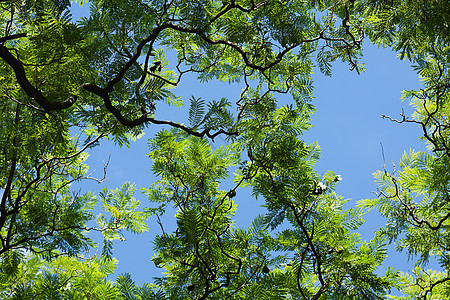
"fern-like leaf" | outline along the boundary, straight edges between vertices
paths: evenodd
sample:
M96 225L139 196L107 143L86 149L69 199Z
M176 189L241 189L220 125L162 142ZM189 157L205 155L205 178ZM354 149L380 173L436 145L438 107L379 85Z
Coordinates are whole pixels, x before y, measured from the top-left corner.
M202 122L205 111L205 102L204 100L200 98L196 98L192 96L190 99L189 120L191 126L193 127L197 127Z

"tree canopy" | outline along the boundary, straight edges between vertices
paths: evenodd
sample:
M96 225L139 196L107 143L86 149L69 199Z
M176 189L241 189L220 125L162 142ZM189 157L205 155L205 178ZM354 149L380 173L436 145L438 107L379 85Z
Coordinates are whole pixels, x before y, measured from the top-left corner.
M296 299L450 299L450 123L449 31L450 9L447 0L308 0L195 0L0 0L0 125L0 243L0 297L4 299ZM314 107L312 75L315 69L332 77L331 63L338 60L349 65L349 72L363 72L364 42L394 49L402 60L410 61L422 80L422 89L402 92L415 108L411 116L402 114L400 119L388 118L395 122L419 124L428 150L405 153L396 170L388 166L374 174L379 187L377 197L359 201L357 206L347 209L345 197L334 192L342 177L332 171L320 175L314 168L320 156L319 145L306 143L301 135L308 130ZM106 178L92 178L86 160L89 151L109 138L119 147L131 147L144 131L153 133L148 142L152 171L159 179L142 188L126 181L119 189L104 188L100 193L74 189L72 184L93 180L101 182ZM113 281L110 276L116 268L113 246L128 231L138 234L148 230L148 219L159 218L174 207L176 228L172 233L163 229L154 239L154 253L149 248L149 257L164 272L144 285L136 285L131 274L121 274ZM238 99L202 99L193 95L189 100L177 95L177 88L190 72L201 82L218 81L238 85L242 90ZM265 213L256 217L247 229L235 224L236 199L245 187L261 200ZM412 257L415 267L412 273L400 272L394 264L384 275L376 271L386 257L387 246L392 244ZM364 214L373 208L387 220L370 241L362 241L358 230L364 221ZM176 111L188 107L185 125L183 120L159 118L158 109L166 104ZM71 5L89 5L89 15L75 21L71 16ZM149 201L142 203L133 196L139 187ZM438 261L440 270L426 269L430 258ZM96 231L104 236L100 244L91 236ZM225 181L234 183L229 191L221 188ZM289 95L289 103L278 101L280 95ZM102 248L98 255L90 255L95 247ZM216 140L219 136L226 139L219 145Z

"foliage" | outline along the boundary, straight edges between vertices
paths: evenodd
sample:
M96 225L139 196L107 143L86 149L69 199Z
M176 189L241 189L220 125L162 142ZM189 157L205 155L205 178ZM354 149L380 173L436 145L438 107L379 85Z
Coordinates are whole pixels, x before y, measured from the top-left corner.
M386 297L397 299L448 299L450 292L448 229L450 215L449 72L449 10L446 0L394 1L360 0L291 1L209 0L98 0L84 1L52 0L0 0L0 87L1 91L0 172L0 297L8 299L378 299ZM345 209L346 199L333 191L342 177L330 171L320 176L313 168L320 155L320 146L301 140L314 110L311 75L315 66L327 76L332 76L331 63L338 60L348 63L350 70L364 71L360 59L365 34L376 44L392 47L402 59L409 59L422 79L424 89L404 92L403 97L411 101L416 113L393 122L419 124L430 151L405 153L398 171L385 169L374 173L379 186L379 197L360 201L358 207ZM102 182L105 178L92 178L85 163L89 150L109 138L120 147L128 146L153 124L166 126L149 139L149 154L157 181L142 190L151 204L144 209L134 196L135 186L128 181L116 190L105 188L97 194L74 190L73 184L91 180ZM129 274L120 274L114 282L107 278L115 271L114 242L125 238L125 230L138 234L147 230L148 218L157 218L163 231L155 238L153 261L165 274L139 287ZM180 120L160 120L159 109L164 104L182 112L185 100L176 91L190 72L201 82L215 80L242 85L242 92L234 102L220 95L215 100L191 96L186 125ZM249 188L266 210L256 217L249 228L238 228L234 219L242 189ZM383 276L378 270L386 255L387 245L395 241L398 249L418 258L412 275L389 268ZM389 221L370 241L361 241L358 231L363 222L364 212L374 208ZM159 217L175 209L176 230L168 233ZM72 21L71 5L89 6L89 16ZM94 255L93 232L103 233L102 253ZM429 258L437 259L442 270L425 270ZM293 101L281 104L277 98L281 94L289 94ZM214 142L217 136L227 137L218 148ZM389 295L395 287L403 296Z

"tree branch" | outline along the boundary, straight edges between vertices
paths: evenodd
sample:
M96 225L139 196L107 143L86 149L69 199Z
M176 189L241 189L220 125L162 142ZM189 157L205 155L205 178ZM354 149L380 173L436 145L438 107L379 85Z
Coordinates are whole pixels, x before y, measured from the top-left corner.
M22 62L11 54L7 48L4 45L0 44L0 56L13 70L15 74L17 82L26 94L33 99L47 112L55 110L62 110L68 108L74 104L77 99L77 95L72 95L68 97L65 101L61 102L52 102L47 99L42 93L39 89L35 88L28 79Z

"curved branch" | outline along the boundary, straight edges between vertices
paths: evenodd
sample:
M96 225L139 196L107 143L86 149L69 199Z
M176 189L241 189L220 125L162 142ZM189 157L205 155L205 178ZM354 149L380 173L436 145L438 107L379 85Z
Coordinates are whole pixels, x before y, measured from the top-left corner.
M157 120L153 118L147 116L146 111L138 118L131 120L127 119L120 111L120 110L113 106L108 91L108 87L104 89L99 87L94 84L88 83L81 86L86 90L93 93L97 95L102 98L108 111L110 111L122 125L132 128L146 123L150 123L162 125L168 125L182 130L191 135L196 136L202 138L206 136L214 140L215 137L221 134L232 135L238 135L238 131L231 132L221 129L212 134L210 129L205 129L200 132L194 130L181 124L175 122L163 120Z
M68 108L74 104L77 100L77 95L72 95L65 100L61 102L52 102L47 99L42 93L39 89L35 88L28 79L22 62L11 54L7 48L4 45L0 44L0 56L13 70L15 74L17 82L26 94L33 99L43 108L45 112L49 112L55 110L62 110Z

